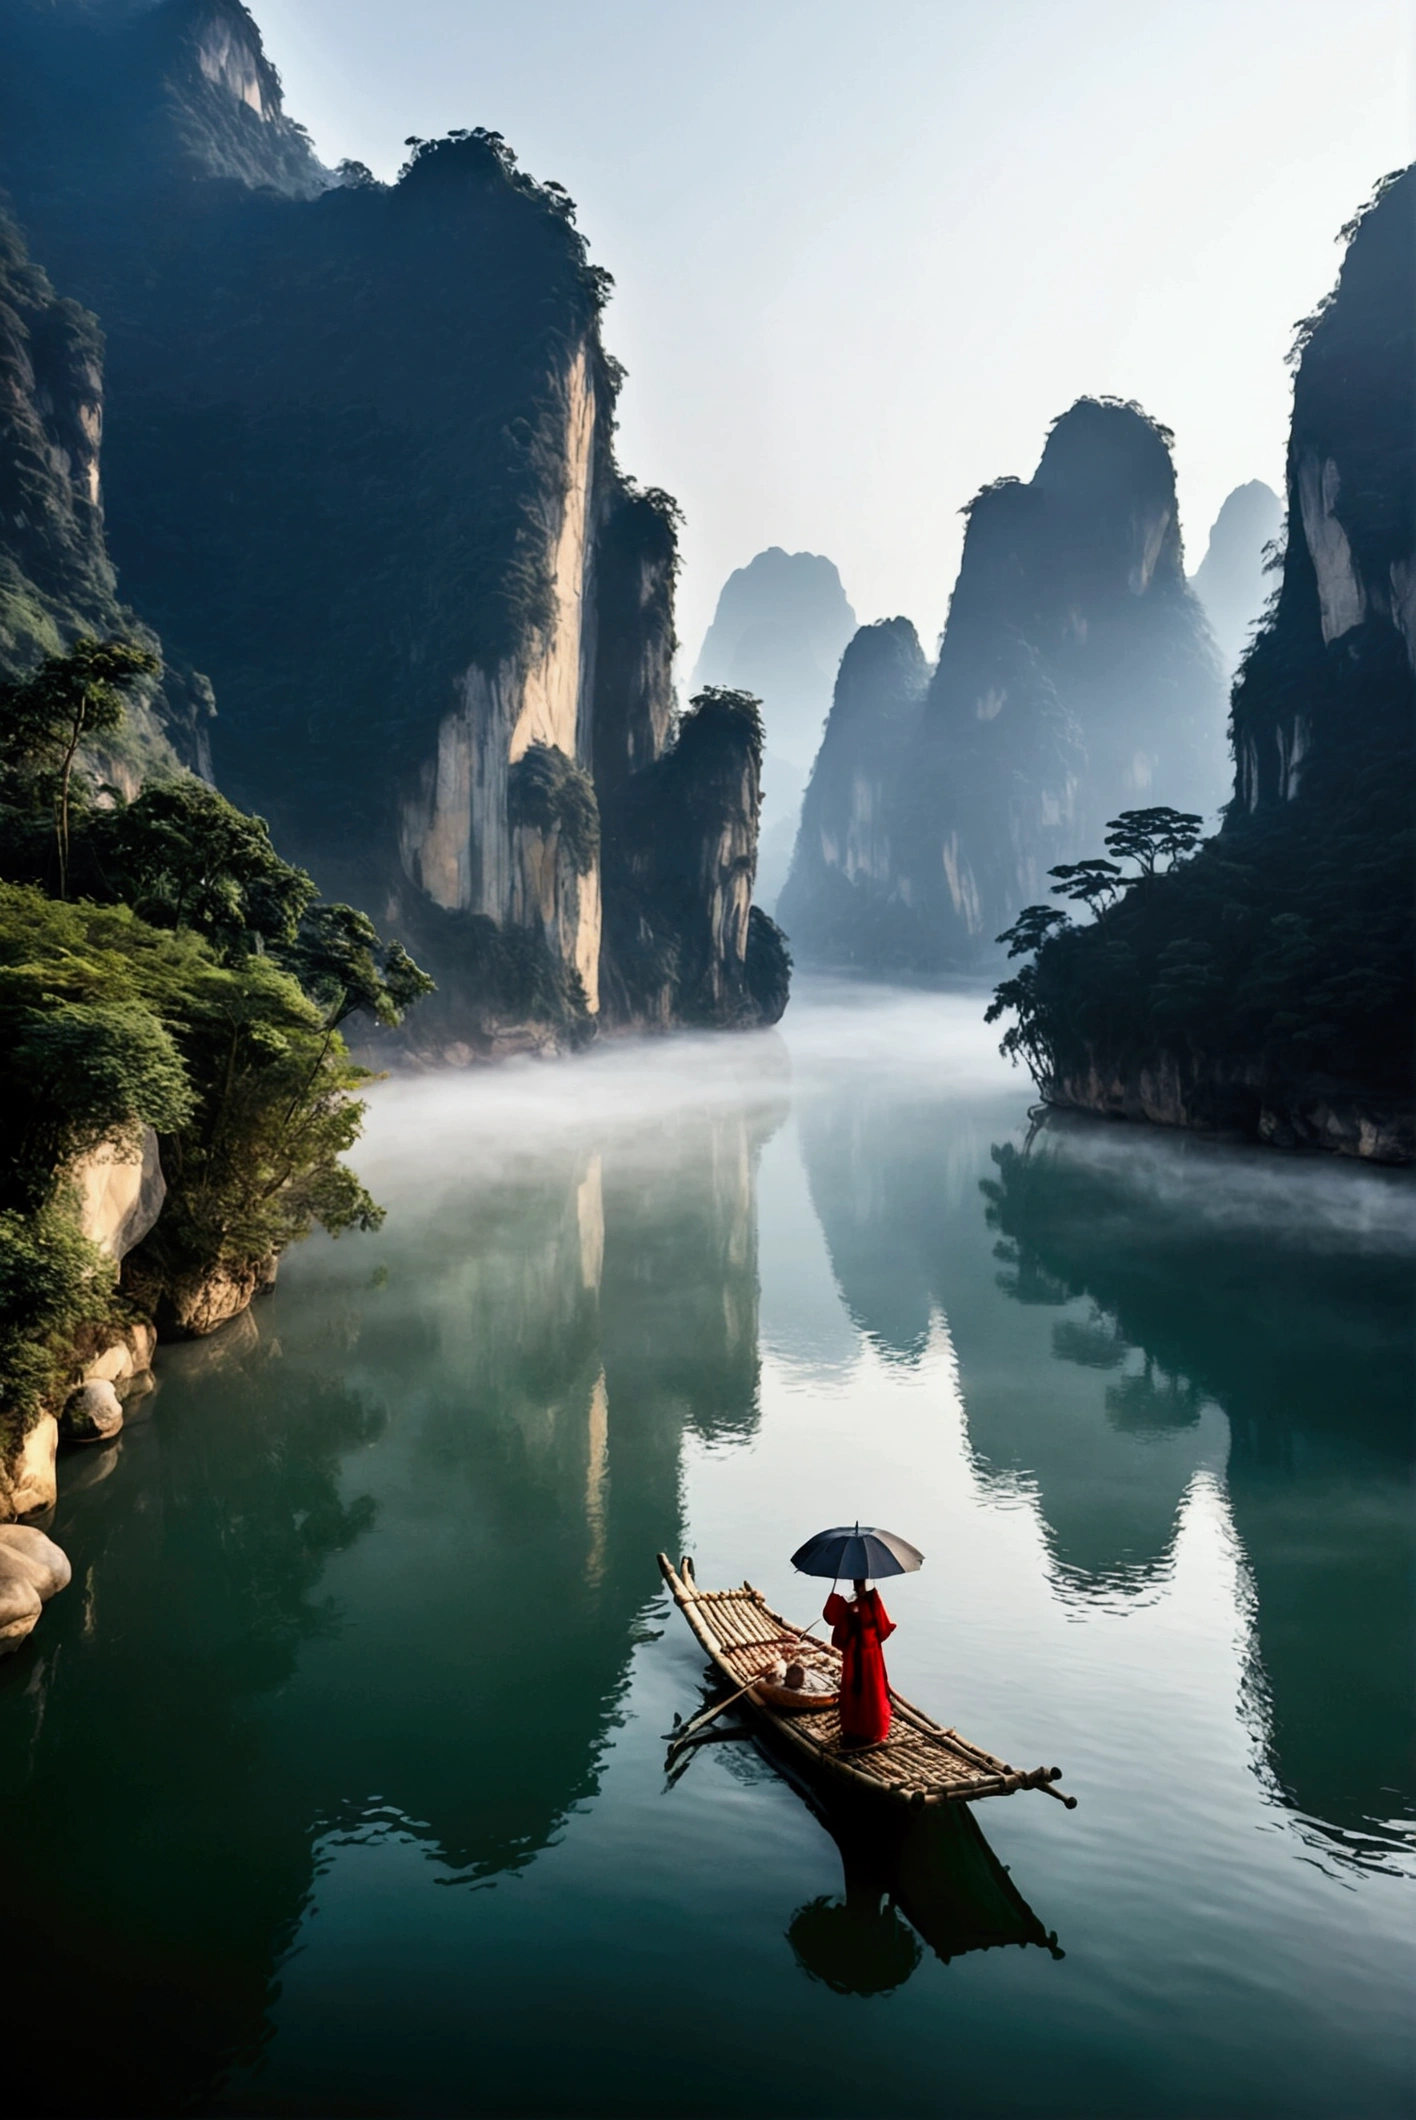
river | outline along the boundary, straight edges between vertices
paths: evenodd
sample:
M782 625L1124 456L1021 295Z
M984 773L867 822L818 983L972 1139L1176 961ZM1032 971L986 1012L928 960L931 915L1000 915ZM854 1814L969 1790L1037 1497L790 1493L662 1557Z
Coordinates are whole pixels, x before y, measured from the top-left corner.
M1409 1178L1080 1121L1029 1132L1027 1083L998 1060L975 994L932 996L806 987L777 1034L608 1046L579 1061L383 1083L355 1162L389 1214L380 1234L305 1245L247 1319L160 1358L160 1382L114 1447L65 1458L55 1527L75 1580L0 1675L13 2110L249 2114L1335 2116L1409 2114L1413 2094L1412 1421L1414 1194ZM1076 1810L1024 1792L943 1828L929 1908L913 1926L749 1744L707 1744L668 1782L662 1733L701 1702L702 1658L658 1584L655 1550L692 1553L704 1585L749 1578L804 1621L826 1587L793 1575L786 1557L809 1532L854 1517L901 1531L928 1555L921 1573L887 1585L892 1679L938 1718L1019 1764L1059 1763Z

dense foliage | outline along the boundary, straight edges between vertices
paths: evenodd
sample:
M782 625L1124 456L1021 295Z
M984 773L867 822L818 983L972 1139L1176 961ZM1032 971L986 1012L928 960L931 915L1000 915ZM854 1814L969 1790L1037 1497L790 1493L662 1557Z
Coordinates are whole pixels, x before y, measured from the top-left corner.
M376 1224L380 1212L341 1159L358 1134L363 1108L353 1094L370 1076L351 1062L338 1028L356 1010L393 1023L430 985L399 945L383 946L364 914L315 900L310 878L278 856L264 826L194 779L154 783L130 803L96 795L64 723L46 721L47 701L70 700L95 681L111 687L104 712L120 713L119 684L147 662L125 643L83 642L0 694L0 970L0 1041L8 1091L0 1132L0 1211L7 1233L7 1264L0 1292L0 1400L21 1419L53 1385L76 1327L108 1316L116 1299L160 1316L171 1289L219 1273L247 1273L319 1224L332 1233ZM119 1297L110 1270L77 1235L67 1196L74 1160L110 1140L136 1156L144 1127L158 1133L169 1196L156 1228L126 1263ZM69 776L68 857L55 866L55 774Z
M392 186L355 176L296 197L233 185L149 186L146 139L118 142L128 183L99 185L78 215L71 192L50 196L23 159L13 172L28 223L65 278L101 315L110 350L104 460L108 534L126 589L175 655L209 673L222 708L213 732L217 778L241 800L268 806L281 834L313 860L329 843L387 830L399 772L423 758L463 671L534 653L554 618L547 527L563 497L569 367L583 345L606 440L616 377L593 335L609 278L589 261L564 188L531 180L501 136L480 129L409 144L409 160Z
M600 820L595 790L588 775L556 747L536 742L509 769L508 810L510 824L531 829L550 839L553 834L578 875L585 875L597 864L600 850Z
M1232 816L1223 832L1165 872L1143 866L1110 903L1095 895L1096 920L1076 927L1054 908L1029 907L1001 940L1033 960L999 987L988 1020L1013 1012L1003 1050L1026 1061L1045 1096L1097 1065L1127 1073L1174 1058L1189 1072L1231 1082L1230 1109L1213 1115L1247 1125L1260 1092L1280 1099L1317 1080L1330 1089L1409 1096L1413 1058L1416 846L1411 801L1416 694L1396 641L1367 667L1368 688L1343 732L1290 802Z

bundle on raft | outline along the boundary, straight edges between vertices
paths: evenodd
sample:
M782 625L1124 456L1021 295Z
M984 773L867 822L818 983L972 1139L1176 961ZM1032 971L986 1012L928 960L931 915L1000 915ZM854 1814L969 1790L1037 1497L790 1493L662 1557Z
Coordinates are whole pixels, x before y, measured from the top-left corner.
M891 1687L892 1724L888 1740L868 1747L852 1747L843 1742L838 1710L838 1686L823 1690L822 1675L841 1666L838 1650L804 1640L748 1582L736 1589L700 1590L689 1558L684 1557L677 1571L662 1552L657 1563L671 1594L717 1672L796 1757L797 1763L845 1785L908 1804L969 1802L1036 1788L1072 1808L1077 1800L1052 1786L1062 1775L1057 1766L1019 1770L936 1723ZM779 1674L784 1662L808 1663L817 1689L783 1687Z

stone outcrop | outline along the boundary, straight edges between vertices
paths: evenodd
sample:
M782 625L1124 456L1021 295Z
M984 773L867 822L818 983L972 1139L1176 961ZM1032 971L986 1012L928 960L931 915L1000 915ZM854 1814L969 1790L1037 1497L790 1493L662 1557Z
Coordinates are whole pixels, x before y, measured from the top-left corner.
M1240 1059L1227 1063L1162 1052L1151 1061L1127 1066L1097 1062L1056 1075L1049 1084L1048 1101L1055 1105L1216 1135L1258 1139L1275 1147L1316 1149L1376 1163L1406 1164L1416 1160L1416 1121L1410 1103L1391 1093L1362 1093L1341 1082L1315 1077L1297 1091L1274 1081L1259 1059Z
M60 1436L65 1443L84 1444L109 1441L121 1431L123 1424L123 1408L114 1384L106 1378L83 1383L68 1395L60 1419Z
M0 1468L0 1518L15 1518L38 1514L53 1507L57 1498L56 1461L59 1423L53 1414L43 1413L27 1432L14 1456Z
M606 275L591 266L566 193L527 177L499 135L479 131L418 143L393 186L351 166L325 172L288 116L254 20L239 0L168 0L148 12L33 9L0 24L0 170L39 251L99 315L110 347L105 466L108 536L127 591L160 626L169 661L209 671L221 711L212 728L214 777L235 800L269 818L282 850L308 867L327 895L370 907L438 981L409 1033L416 1052L434 1059L579 1043L616 1014L625 985L605 934L605 901L633 888L620 862L630 806L637 863L653 820L625 783L663 763L672 745L674 505L638 492L617 468L612 441L620 373L600 343ZM724 1024L757 1021L727 960L680 1005L670 981L668 1019L704 1021L705 994L720 995ZM723 921L705 899L682 917L735 949L742 922ZM755 860L760 780L740 821Z
M33 1526L0 1525L0 1657L17 1650L32 1632L48 1599L69 1584L72 1572L67 1557L59 1547Z
M104 1142L74 1165L71 1175L78 1197L79 1223L84 1235L110 1259L120 1263L154 1227L167 1195L157 1137L152 1128L145 1126L136 1145L117 1141Z
M275 1280L275 1261L262 1259L243 1266L219 1267L203 1273L170 1276L156 1305L157 1328L162 1339L203 1338L247 1309L255 1296Z
M613 815L617 858L607 908L607 954L614 966L613 1004L618 1021L640 1028L668 1028L674 1023L745 1028L778 1021L787 1003L790 964L779 929L752 901L762 750L761 728L755 701L746 695L712 690L699 696L679 727L675 742L653 768L630 781Z
M1043 895L1051 866L1098 852L1105 824L1122 810L1158 804L1213 814L1225 794L1223 672L1202 610L1185 577L1168 433L1133 405L1083 398L1054 424L1033 480L1000 479L975 497L941 651L914 729L882 763L872 831L890 842L890 874L856 882L848 874L845 841L834 859L818 838L789 887L787 928L807 962L860 962L858 934L872 916L851 903L886 896L894 909L870 969L930 974L995 957L995 938L1025 904ZM815 771L830 780L837 751L829 730ZM849 795L843 782L810 805L839 811Z
M150 1323L135 1321L123 1326L110 1325L100 1328L92 1344L82 1345L77 1351L81 1382L107 1381L117 1386L129 1386L150 1372L157 1341L156 1328Z

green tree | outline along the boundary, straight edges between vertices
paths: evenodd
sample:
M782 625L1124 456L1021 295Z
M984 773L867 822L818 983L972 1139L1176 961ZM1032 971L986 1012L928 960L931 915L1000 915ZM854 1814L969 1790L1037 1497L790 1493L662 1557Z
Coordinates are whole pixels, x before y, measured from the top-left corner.
M307 872L284 861L275 851L265 820L242 811L205 783L191 776L149 784L131 804L96 819L94 829L100 865L106 874L116 866L122 896L145 919L160 927L195 929L229 962L263 945L293 944L315 889Z
M174 1132L192 1116L195 1100L172 1034L150 1008L137 1001L72 1002L45 996L43 1005L0 1010L0 1037L7 1050L7 1135L12 1149L7 1168L0 1175L0 1198L33 1205L52 1195L56 1179L70 1162L109 1139L136 1147L136 1130L146 1124L161 1132Z
M105 642L84 635L66 653L48 656L28 677L0 681L0 768L7 783L29 780L53 803L60 897L67 898L70 857L70 809L75 763L83 743L121 727L125 710L125 694L137 677L157 671L158 658L131 640L115 639Z

